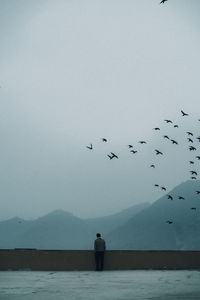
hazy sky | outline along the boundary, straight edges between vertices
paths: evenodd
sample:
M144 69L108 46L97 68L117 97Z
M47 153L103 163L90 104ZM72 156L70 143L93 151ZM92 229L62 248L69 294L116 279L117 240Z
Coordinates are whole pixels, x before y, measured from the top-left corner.
M35 218L56 209L63 209L81 217L108 215L137 203L156 200L164 194L153 187L154 183L166 186L169 190L190 177L188 161L194 153L189 153L186 132L190 128L196 135L200 135L200 88L199 79L200 61L199 57L200 49L200 0L169 0L162 6L155 0L0 0L0 153L0 220L18 215L25 218ZM173 145L162 138L163 134L167 134L179 141L179 145ZM109 161L107 155L111 150L119 155L119 159ZM130 153L127 144L133 144L138 151L135 156ZM179 125L178 129L163 121L169 118ZM154 151L157 147L166 154L161 157L156 156ZM189 113L189 117L181 117L181 109ZM90 151L85 147L92 142L95 150ZM142 138L148 142L145 146L138 143ZM155 171L148 167L152 163L156 164ZM157 126L162 129L159 133L152 129ZM102 136L108 139L107 144L101 141Z

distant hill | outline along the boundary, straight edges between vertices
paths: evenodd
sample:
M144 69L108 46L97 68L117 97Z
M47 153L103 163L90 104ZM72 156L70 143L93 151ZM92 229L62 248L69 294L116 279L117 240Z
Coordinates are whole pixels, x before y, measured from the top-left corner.
M95 233L100 232L105 237L108 249L121 249L150 250L200 250L200 193L195 192L200 190L200 181L196 180L192 180L181 184L152 204L144 203L133 206L116 214L100 218L80 219L65 211L58 210L32 221L26 221L16 217L9 220L0 222L0 248L26 248L49 249L93 249L93 242L95 238ZM169 194L172 196L173 200L168 199ZM167 221L173 222L169 225ZM179 199L180 195L183 199Z
M27 221L16 217L9 220L0 222L0 249L21 248L54 249L93 249L93 243L96 232L101 232L103 235L113 230L127 222L130 218L149 205L147 203L133 206L119 213L107 217L88 219L86 220L78 218L67 212L60 210L56 210L51 213L32 221Z
M109 233L106 237L108 247L112 249L124 249L147 250L200 250L200 193L199 195L195 192L200 189L200 181L197 180L193 181L188 181L179 185L168 193L173 196L173 200L168 199L167 195L164 196L150 206L133 217L125 224ZM174 222L171 224L166 223L168 220ZM177 199L180 195L185 199Z
M103 217L86 219L86 222L90 227L94 233L100 232L104 236L116 228L117 228L123 225L130 219L138 213L142 211L144 209L150 206L150 204L146 202L147 203L143 203L132 206L118 213L111 215Z
M57 210L36 220L32 222L32 226L18 238L15 244L18 243L17 247L28 247L42 249L85 249L87 244L85 240L85 233L89 234L90 229L84 221L78 218L67 212L61 210Z

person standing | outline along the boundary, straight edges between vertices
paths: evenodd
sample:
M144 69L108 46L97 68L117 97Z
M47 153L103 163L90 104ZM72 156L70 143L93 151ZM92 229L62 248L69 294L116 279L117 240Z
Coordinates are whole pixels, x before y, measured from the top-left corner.
M96 271L102 271L104 267L104 254L106 249L106 245L105 240L101 238L101 234L99 233L96 234L97 239L94 242L95 259L96 267Z

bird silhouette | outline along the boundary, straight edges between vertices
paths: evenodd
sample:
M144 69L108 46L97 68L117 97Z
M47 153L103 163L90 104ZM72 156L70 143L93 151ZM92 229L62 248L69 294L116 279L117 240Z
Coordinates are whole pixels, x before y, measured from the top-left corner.
M104 142L107 142L107 139L106 138L102 138L103 143Z
M154 184L155 187L159 187L159 185L158 184Z
M195 138L200 142L200 136L198 137Z
M188 116L190 115L186 113L182 110L181 109L182 116Z
M116 153L110 152L112 154L107 156L111 159L110 160L114 158L118 158L116 159L120 158L115 154Z
M144 141L139 141L140 144L146 144L148 142Z
M129 148L133 148L133 145L129 144L128 146Z
M189 172L193 175L196 175L197 177L197 172L192 170Z
M166 223L171 224L174 222L169 220L167 221L166 222Z
M196 194L200 194L200 191L198 190L197 189Z
M191 177L192 180L196 180L197 178L194 176Z
M155 165L153 164L149 166L152 168L155 168Z
M178 128L178 127L177 123L175 126L174 124L174 128Z
M162 155L164 154L160 151L156 149L155 148L156 154L157 155Z
M138 152L137 150L131 150L130 152L134 154Z
M160 130L160 128L156 127L152 129L156 130Z
M163 4L169 0L163 0L159 3L162 4Z
M191 210L196 210L196 207L191 207Z
M90 146L85 146L89 149L92 150L93 149L93 145L91 143Z
M200 160L200 156L196 156L197 159Z
M170 195L168 195L168 199L173 200L173 197Z
M193 133L191 132L187 132L188 135L193 136Z
M184 200L185 198L181 196L178 196L179 201L180 200Z
M190 151L195 151L197 149L195 147L191 146L189 148Z
M167 122L165 123L173 123L171 120L167 119L163 121Z
M166 188L165 187L161 187L162 190L166 191Z
M194 141L190 138L188 138L188 142L194 143L192 142Z
M167 139L168 139L170 138L166 135L162 136Z
M189 161L190 164L194 164L194 161Z
M177 144L178 146L178 142L172 139L171 140L172 144Z

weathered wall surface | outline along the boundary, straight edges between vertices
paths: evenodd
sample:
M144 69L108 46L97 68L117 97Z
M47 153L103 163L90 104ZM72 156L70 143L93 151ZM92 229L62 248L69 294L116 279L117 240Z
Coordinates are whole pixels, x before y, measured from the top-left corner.
M61 250L52 250L20 249L15 250L0 250L0 270L75 270L95 270L94 254L93 251ZM164 269L168 270L179 269L200 269L200 251L106 251L105 256L105 270L120 270L143 269Z

